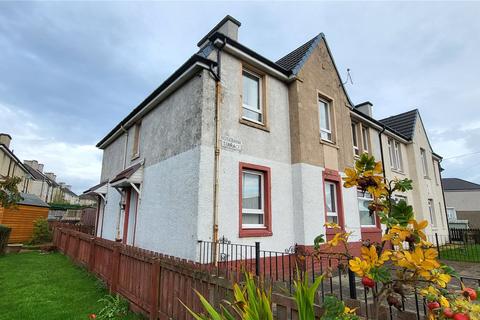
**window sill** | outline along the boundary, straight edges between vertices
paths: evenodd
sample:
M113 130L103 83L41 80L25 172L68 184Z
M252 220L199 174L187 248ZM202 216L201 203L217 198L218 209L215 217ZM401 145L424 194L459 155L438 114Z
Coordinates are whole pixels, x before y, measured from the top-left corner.
M405 172L401 171L400 170L391 168L391 170L393 173L402 174L400 175L405 175Z
M248 126L258 129L268 132L270 132L269 128L264 124L259 123L248 120L244 118L240 118L239 121L240 123L245 125Z
M240 229L239 236L240 238L251 237L266 237L271 236L273 235L272 231L271 231L267 229Z
M374 226L367 226L363 227L362 225L361 230L361 232L364 233L375 233L382 232L381 228Z
M323 140L325 139L320 138L320 144L326 145L334 148L339 149L339 146L333 142L328 140Z

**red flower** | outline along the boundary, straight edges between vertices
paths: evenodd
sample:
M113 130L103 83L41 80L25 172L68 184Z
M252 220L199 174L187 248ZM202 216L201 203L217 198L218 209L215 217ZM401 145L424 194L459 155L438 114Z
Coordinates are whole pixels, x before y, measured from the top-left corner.
M89 319L96 319L97 315L96 317L96 314L93 314L93 313L89 315Z

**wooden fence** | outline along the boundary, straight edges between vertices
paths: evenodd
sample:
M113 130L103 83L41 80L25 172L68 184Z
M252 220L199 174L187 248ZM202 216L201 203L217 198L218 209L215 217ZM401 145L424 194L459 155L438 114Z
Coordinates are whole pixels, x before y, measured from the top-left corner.
M99 238L71 229L57 227L54 231L54 244L60 252L68 256L77 264L83 265L91 272L104 281L111 293L118 293L130 302L132 310L148 315L150 319L192 319L181 302L198 313L203 310L194 290L198 291L213 304L218 306L220 302L232 296L231 282L218 274L218 269L186 260L138 248ZM294 299L275 292L272 296L273 309L275 314L275 319L297 319L297 309ZM318 319L322 310L317 306L316 311Z
M59 251L68 256L77 264L82 265L104 282L112 294L118 293L128 300L133 311L142 313L152 319L168 320L173 319L193 319L182 304L182 302L195 312L203 312L202 308L194 290L198 291L212 304L217 306L224 300L229 300L232 295L232 283L229 279L239 279L237 275L231 270L227 279L220 268L214 268L209 264L202 264L146 250L99 238L67 228L55 227L53 243ZM298 320L298 313L295 300L283 294L284 290L272 294L272 308L275 320ZM382 319L418 320L423 319L425 315L421 316L417 303L417 312L406 311L399 312L385 306L381 308ZM348 299L344 297L344 301L349 307L358 308L356 313L368 319L373 306L367 301ZM323 310L316 304L315 309L316 319L320 318ZM317 302L322 302L322 296L319 290L316 297Z

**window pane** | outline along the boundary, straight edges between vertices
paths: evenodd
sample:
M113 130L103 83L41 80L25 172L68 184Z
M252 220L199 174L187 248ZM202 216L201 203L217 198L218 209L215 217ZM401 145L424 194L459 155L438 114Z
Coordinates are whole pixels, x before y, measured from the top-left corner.
M242 218L242 224L258 224L262 225L264 224L263 219L263 214L255 214L243 213Z
M260 110L259 87L259 79L248 73L244 72L243 75L243 104L248 105L250 108Z
M243 174L242 199L242 205L243 209L255 209L262 210L261 179L261 175L245 172Z
M326 183L326 202L327 212L332 213L336 213L336 196L335 191L336 193L335 186L335 185L331 183Z
M258 112L255 112L246 108L243 108L243 117L246 118L259 122L262 122L262 114Z
M331 140L331 133L323 131L321 133L321 138L327 140Z
M328 133L331 131L330 123L330 115L329 104L323 100L319 100L318 102L319 108L319 115L320 129L326 132L324 137L323 132L322 133L322 138L327 138L330 139L332 134ZM330 137L328 138L326 134L330 135Z
M365 151L367 151L369 150L368 139L368 129L366 128L362 128L363 147Z
M365 225L372 226L376 224L374 215L370 215L370 213L368 207L371 202L371 200L364 199L360 199L358 200L359 206L360 219L361 225Z
M338 221L337 216L327 216L327 222L332 223L337 223L338 225Z
M358 146L357 135L357 133L356 124L352 124L352 130L353 142L353 146L356 147Z

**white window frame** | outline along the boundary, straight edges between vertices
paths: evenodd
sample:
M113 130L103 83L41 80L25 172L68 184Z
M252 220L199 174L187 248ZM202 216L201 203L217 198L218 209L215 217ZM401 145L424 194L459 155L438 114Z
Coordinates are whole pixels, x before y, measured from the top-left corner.
M374 221L374 224L370 225L366 225L362 224L360 214L360 204L359 206L360 201L373 201L373 198L370 193L361 191L362 190L357 190L357 197L359 212L360 223L361 227L367 227L365 228L373 227L377 227L376 221L376 217L375 212L372 217Z
M242 170L242 228L251 229L266 229L265 220L265 194L264 192L265 176L264 172L247 169ZM260 199L261 209L247 209L243 207L244 184L244 173L260 176ZM244 220L243 217L244 214L254 214L263 216L263 224L249 224L243 223Z
M264 120L263 107L262 100L263 102L262 91L262 78L261 76L250 71L246 69L242 69L242 85L243 83L243 76L244 78L247 73L250 77L255 78L258 82L258 103L259 109L255 108L254 107L244 103L243 98L243 85L242 88L242 119L264 125ZM247 109L249 111L256 113L260 115L261 121L247 117L243 114L243 109Z
M435 214L434 202L433 199L428 199L428 206L430 217L430 221L432 228L436 228L438 227L437 223L438 224Z
M328 186L329 190L331 185L332 187L333 185L333 204L335 207L335 211L328 211L328 207L326 203L325 202L326 213L326 217L336 217L336 223L340 225L338 209L338 201L337 186L335 182L327 181L325 181L324 186L326 190ZM325 190L325 201L327 201L327 191ZM329 220L325 221L328 222L328 221Z
M435 178L435 181L436 185L439 185L439 181L438 172L436 162L437 162L436 160L432 160L432 164Z
M429 177L428 166L427 161L426 150L422 148L420 148L420 152L421 158L422 166L424 177Z
M369 137L368 127L363 127L362 125L362 136L363 148L364 152L369 152L369 142L368 135Z
M331 103L328 101L320 97L318 97L318 103L317 101L318 107L319 117L320 135L321 139L329 142L333 142L332 123L332 110ZM323 109L323 103L326 107L326 121L328 128L322 128L321 106Z
M447 214L448 222L456 221L457 220L457 216L456 209L453 207L448 207L446 208L447 210ZM453 217L450 217L449 212L449 210L452 210L453 212Z
M351 123L352 133L353 152L355 156L359 156L360 154L358 134L358 124L353 122Z
M403 172L403 162L401 148L401 144L397 141L392 138L388 138L388 145L390 161L391 169L395 171Z

